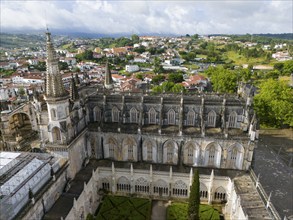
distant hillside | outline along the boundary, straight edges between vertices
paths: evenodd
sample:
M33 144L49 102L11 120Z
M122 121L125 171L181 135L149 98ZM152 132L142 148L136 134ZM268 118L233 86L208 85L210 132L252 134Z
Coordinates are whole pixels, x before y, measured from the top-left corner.
M254 35L265 37L273 38L282 39L289 40L293 40L293 33L287 33L277 34L273 34L267 33L269 34L256 34Z
M0 47L5 48L19 48L23 47L34 48L38 46L44 45L45 40L44 36L40 35L26 34L15 34L1 33L0 36Z

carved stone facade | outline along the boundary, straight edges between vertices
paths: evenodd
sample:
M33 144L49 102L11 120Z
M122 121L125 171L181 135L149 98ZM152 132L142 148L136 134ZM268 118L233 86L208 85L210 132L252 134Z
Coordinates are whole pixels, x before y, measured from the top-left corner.
M151 163L194 166L246 170L250 167L257 134L251 125L257 122L253 118L253 113L242 98L210 95L200 96L154 96L116 95L106 95L96 94L87 98L86 106L89 117L89 132L88 147L91 148L92 157L99 159L110 159L118 161L140 161Z

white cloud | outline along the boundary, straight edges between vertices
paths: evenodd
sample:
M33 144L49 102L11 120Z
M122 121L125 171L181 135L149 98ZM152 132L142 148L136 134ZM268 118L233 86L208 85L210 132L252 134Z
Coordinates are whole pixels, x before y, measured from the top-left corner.
M115 33L156 33L191 34L232 33L241 34L250 33L274 33L293 32L292 28L293 22L292 1L258 0L260 1L242 1L238 0L230 1L143 1L139 0L135 1L126 1L118 0L114 1L96 0L38 1L31 1L1 0L1 29L7 30L12 29L16 30L29 29L44 30L47 23L50 28L68 30L80 32L91 32L108 34Z

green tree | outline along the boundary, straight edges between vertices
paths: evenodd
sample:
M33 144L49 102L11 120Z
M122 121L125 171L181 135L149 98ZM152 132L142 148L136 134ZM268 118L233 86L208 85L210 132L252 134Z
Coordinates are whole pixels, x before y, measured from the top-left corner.
M161 62L159 58L157 57L155 57L154 62L154 72L158 74L161 73L165 72L164 71L163 66L162 67Z
M25 95L25 91L23 87L20 87L18 91L18 93L20 96L24 96Z
M237 81L237 74L236 72L231 70L225 69L221 66L217 66L219 67L209 67L209 68L206 72L207 74L210 78L212 84L213 90L214 91L222 93L232 93L236 91Z
M59 70L67 70L68 68L68 64L65 62L63 62L59 61L58 64Z
M179 84L175 84L171 89L171 92L176 93L185 93L186 91L185 87L183 85Z
M165 80L165 76L163 75L157 75L152 78L152 83L157 85Z
M199 220L199 215L200 197L200 188L199 173L197 169L196 168L194 175L193 183L192 184L189 198L188 211L189 220Z
M81 53L76 55L76 59L79 60L93 60L93 52L90 50L85 50L85 52Z
M38 64L34 66L34 68L40 71L45 71L46 69L46 62L44 61L45 62L41 61L39 62L38 63Z
M184 80L183 78L183 74L181 73L173 73L169 74L168 80L169 82L178 83L182 82Z
M132 43L135 44L139 42L139 36L135 34L134 33L131 37Z
M280 127L284 125L288 126L293 127L293 90L289 86L287 81L278 81L273 79L269 79L261 83L259 87L259 92L254 98L254 107L260 120L261 124L267 125L275 127Z

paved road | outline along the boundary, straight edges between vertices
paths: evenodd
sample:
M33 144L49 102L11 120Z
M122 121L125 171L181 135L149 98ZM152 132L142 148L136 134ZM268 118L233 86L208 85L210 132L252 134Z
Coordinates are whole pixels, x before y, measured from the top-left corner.
M152 214L151 219L154 220L166 220L166 212L168 204L168 202L166 201L157 200L153 200L152 203Z
M277 210L282 217L286 216L286 217L293 220L293 169L286 164L277 154L270 146L269 148L269 143L264 140L259 142L258 146L255 150L254 155L254 161L253 165L256 175L260 174L260 180L261 184L268 195L272 192L271 200Z

